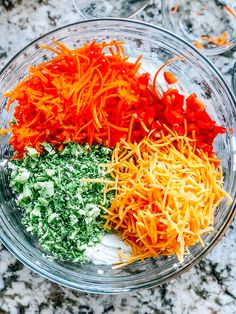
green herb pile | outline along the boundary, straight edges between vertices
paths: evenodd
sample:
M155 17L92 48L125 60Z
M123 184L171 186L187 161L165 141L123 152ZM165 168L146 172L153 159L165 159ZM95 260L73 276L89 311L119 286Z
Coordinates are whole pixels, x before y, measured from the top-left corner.
M95 179L100 178L111 180L104 167L100 166L101 163L106 163L110 161L111 149L96 145L91 148L74 143L68 143L61 152L57 152L53 147L48 144L43 144L44 150L43 154L39 155L35 149L29 148L23 159L11 161L9 165L11 169L11 175L10 187L18 194L17 203L23 210L23 216L22 223L26 226L28 231L38 238L39 242L45 250L62 259L85 263L86 259L84 252L87 247L99 242L106 231L102 227L103 220L101 217L101 209L97 206L101 204L108 209L110 202L113 197L111 192L103 205L103 198L105 183L89 182L81 182L80 179L85 178Z

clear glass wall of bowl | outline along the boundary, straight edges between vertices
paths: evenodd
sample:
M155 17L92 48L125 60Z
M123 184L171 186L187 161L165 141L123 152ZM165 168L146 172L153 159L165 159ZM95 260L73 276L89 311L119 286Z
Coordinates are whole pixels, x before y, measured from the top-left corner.
M161 22L165 28L178 35L193 44L206 55L217 55L225 52L236 46L236 5L234 0L211 0L207 1L203 0L197 0L193 1L189 0L155 0L151 1L147 0L88 0L73 0L78 11L81 16L86 19L92 18L115 17L140 19L143 13L146 17L145 20L155 25L161 26L160 19L157 19L157 15L161 14ZM147 6L148 10L144 10Z
M236 61L232 70L232 84L235 95L236 98Z
M0 75L0 93L10 89L26 76L29 65L35 65L53 56L52 52L39 49L41 45L53 46L51 39L55 38L71 47L77 47L96 38L99 42L113 40L123 41L126 54L135 58L143 54L143 69L149 71L153 75L158 67L166 61L175 56L180 55L184 56L184 60L173 63L169 68L178 79L178 88L186 94L194 92L206 103L208 111L217 122L227 128L226 134L218 137L215 143L215 149L219 158L223 160L222 165L224 176L224 188L235 200L236 184L236 120L235 101L227 84L212 64L190 45L178 37L162 29L147 24L129 20L115 19L99 19L77 23L66 26L45 35L30 44L11 60L2 71ZM206 255L220 239L227 229L235 214L235 201L232 205L224 201L217 209L214 222L215 230L203 238L207 246L196 245L190 249L190 255L186 256L185 260L181 265L175 256L149 259L144 262L138 262L120 269L113 269L109 266L98 266L91 264L82 265L53 259L45 253L34 238L26 232L20 221L21 213L16 206L13 195L9 187L8 168L8 161L12 153L9 144L9 134L1 138L0 147L0 239L4 244L19 260L38 273L58 283L78 290L99 293L117 293L150 287L169 281L187 270ZM13 114L13 108L8 112L6 108L6 99L2 96L0 100L0 127L6 127ZM161 88L165 89L164 83Z
M114 17L130 18L142 11L149 2L149 0L73 0L75 5L82 16L83 17L88 19L91 18Z
M203 53L208 56L220 54L233 48L236 44L236 27L235 8L235 2L230 0L226 1L211 0L207 1L203 0L178 0L180 1L172 0L162 0L162 17L164 26L171 31L175 33L196 46Z

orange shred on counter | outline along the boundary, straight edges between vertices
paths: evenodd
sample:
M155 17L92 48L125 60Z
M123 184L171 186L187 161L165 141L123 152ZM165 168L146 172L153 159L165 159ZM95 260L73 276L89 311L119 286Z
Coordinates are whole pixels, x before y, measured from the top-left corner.
M225 9L235 18L236 18L236 14L229 6L225 6Z
M150 136L146 137L139 143L132 144L122 140L114 149L112 157L113 162L106 165L108 171L115 180L111 185L107 184L107 191L116 190L116 195L105 217L107 227L120 233L124 241L132 246L132 257L123 256L124 263L114 266L116 268L145 258L176 254L179 260L183 261L184 255L189 247L199 242L204 246L202 235L209 233L214 229L212 225L215 210L223 198L227 197L230 203L232 198L223 190L223 175L219 167L220 159L209 157L207 153L190 144L195 140L185 136L179 136L174 133L166 135L162 132L159 138L155 140L155 132L150 132Z
M200 16L205 9L205 5L201 5L200 9L198 10L200 11L196 11L195 14L196 16Z
M179 8L179 4L177 1L176 4L171 8L171 12L174 14L176 14L178 12Z

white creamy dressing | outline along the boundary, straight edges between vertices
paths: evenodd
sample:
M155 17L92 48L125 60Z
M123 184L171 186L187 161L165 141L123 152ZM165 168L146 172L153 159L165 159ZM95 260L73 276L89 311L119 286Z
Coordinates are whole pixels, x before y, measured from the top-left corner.
M118 235L112 234L107 234L102 238L101 242L97 244L93 247L88 247L85 252L85 254L92 262L93 263L97 265L110 265L121 262L124 262L124 260L121 260L118 254L118 251L121 250L124 255L128 257L129 256L131 256L131 252L132 250L130 246L125 244Z

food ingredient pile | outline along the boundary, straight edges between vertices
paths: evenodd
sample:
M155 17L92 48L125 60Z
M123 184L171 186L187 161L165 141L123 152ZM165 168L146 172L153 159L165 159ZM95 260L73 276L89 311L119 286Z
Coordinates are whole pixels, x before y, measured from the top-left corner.
M104 233L102 229L98 227L105 223L100 216L100 210L99 206L103 200L104 183L90 182L84 183L79 180L82 178L101 178L108 181L110 177L104 169L99 167L100 163L108 162L112 151L106 147L95 145L90 150L88 146L82 146L76 143L69 143L62 151L57 153L55 148L46 143L42 145L44 151L40 157L38 153L34 148L28 148L23 160L15 160L10 166L12 170L11 175L11 186L18 195L17 204L26 210L22 223L27 227L27 231L32 232L39 240L44 249L61 258L71 259L75 261L83 261L85 257L83 253L88 244L91 246L100 241ZM110 204L108 196L102 206L109 207Z
M40 64L29 68L29 75L10 91L4 93L8 99L8 109L16 102L13 118L9 126L11 133L10 143L14 151L14 158L9 162L10 174L10 185L17 195L17 203L23 213L22 223L38 240L47 253L59 258L84 263L89 259L84 252L104 239L105 234L114 233L133 249L131 256L127 256L122 250L118 250L120 266L145 258L176 254L181 262L190 246L199 242L204 245L201 236L212 231L214 211L224 197L231 197L223 190L223 175L213 149L213 142L216 135L225 133L225 128L220 126L208 115L205 105L194 93L186 96L173 87L178 79L170 72L163 69L172 62L181 62L181 57L175 57L158 68L154 77L147 73L140 72L142 55L133 63L125 54L123 43L115 41L99 43L93 42L72 50L60 42L54 41L54 46L41 47L57 55L51 59ZM160 95L158 91L158 80L162 75L169 87Z

